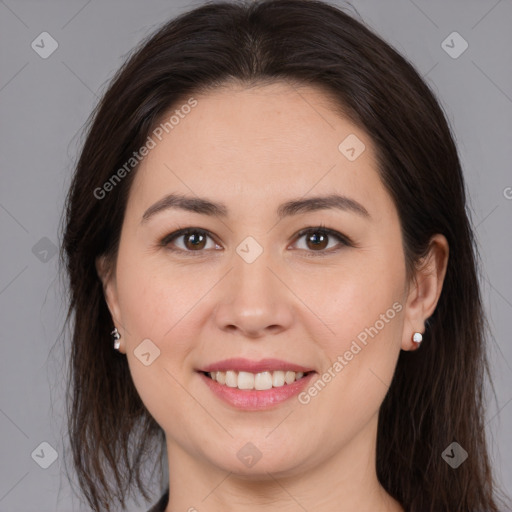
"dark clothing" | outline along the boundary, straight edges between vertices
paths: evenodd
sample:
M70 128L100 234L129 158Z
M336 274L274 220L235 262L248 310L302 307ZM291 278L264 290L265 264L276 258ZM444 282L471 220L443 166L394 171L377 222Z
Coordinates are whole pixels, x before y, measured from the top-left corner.
M168 488L158 502L149 509L148 512L164 512L166 507L167 507L169 499L169 488Z

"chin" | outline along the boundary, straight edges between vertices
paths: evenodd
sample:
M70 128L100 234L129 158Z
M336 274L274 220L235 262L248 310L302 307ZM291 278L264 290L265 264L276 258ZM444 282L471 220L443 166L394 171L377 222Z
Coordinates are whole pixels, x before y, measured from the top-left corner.
M231 473L245 480L266 480L272 477L269 474L273 476L288 476L296 472L305 462L296 455L301 451L297 449L290 453L285 453L285 450L278 450L275 446L270 449L258 449L256 441L254 444L250 442L245 443L236 443L238 448L236 450L230 449L231 457L227 458L225 451L220 459L212 460L212 463L223 470Z

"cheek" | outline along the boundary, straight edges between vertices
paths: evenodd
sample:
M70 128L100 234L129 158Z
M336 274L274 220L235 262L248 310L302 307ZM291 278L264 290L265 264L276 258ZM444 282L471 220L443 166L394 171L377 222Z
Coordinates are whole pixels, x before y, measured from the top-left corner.
M372 264L353 266L351 272L340 273L333 279L331 273L328 279L324 279L321 287L317 279L314 294L310 292L310 304L322 322L315 318L314 329L315 339L325 356L323 366L324 370L337 376L326 386L331 388L331 398L347 413L353 408L359 409L364 406L359 402L363 392L369 412L379 406L392 377L401 345L402 319L403 304L400 303L402 279L399 260L393 268L390 262L381 261L377 265L374 258Z
M150 338L159 344L165 337L188 311L197 299L197 293L186 272L182 272L179 268L166 263L164 258L153 258L143 254L138 255L135 251L130 256L126 256L129 251L125 251L125 258L119 260L117 275L119 302L124 325L126 325L133 343L138 339Z
M381 328L381 315L385 316L385 320L395 319L396 309L392 309L394 303L401 298L402 285L400 272L386 264L376 264L374 259L370 264L361 263L330 271L324 269L320 272L312 273L298 281L299 285L296 289L303 302L315 315L316 325L315 329L317 333L321 331L325 333L324 339L329 339L333 349L340 350L366 328L372 327L378 320ZM389 331L390 322L386 322L386 328L382 331Z
M127 330L125 338L127 352L126 356L133 382L141 399L150 413L160 425L167 425L169 411L173 411L173 421L177 424L186 423L187 409L190 405L190 398L179 383L183 381L181 373L181 365L190 350L189 337L183 330L186 325L187 313L195 302L193 289L187 288L177 275L168 275L169 271L164 268L157 269L148 262L139 261L135 266L132 259L129 265L118 266L118 286L120 307ZM141 359L144 352L149 352L149 365Z

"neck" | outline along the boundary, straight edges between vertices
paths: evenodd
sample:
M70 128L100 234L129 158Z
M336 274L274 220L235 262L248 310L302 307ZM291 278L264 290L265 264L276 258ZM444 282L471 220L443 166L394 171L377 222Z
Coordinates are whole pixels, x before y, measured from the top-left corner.
M375 460L377 416L370 425L347 445L319 463L307 462L282 472L261 470L249 476L238 474L228 469L223 469L185 451L179 446L167 440L170 496L166 512L207 510L211 512L295 512L299 510L314 510L318 512L403 512L401 505L388 494L380 484L376 475Z

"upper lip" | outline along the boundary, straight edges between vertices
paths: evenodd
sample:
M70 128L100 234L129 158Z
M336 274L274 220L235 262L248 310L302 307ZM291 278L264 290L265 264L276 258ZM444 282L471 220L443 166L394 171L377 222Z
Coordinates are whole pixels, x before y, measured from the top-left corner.
M252 373L258 373L266 371L271 371L286 370L305 373L315 370L297 364L282 360L276 359L262 359L258 361L249 360L244 358L230 358L210 364L200 369L199 371L207 372L223 371L223 372L231 370L240 371L244 371Z

